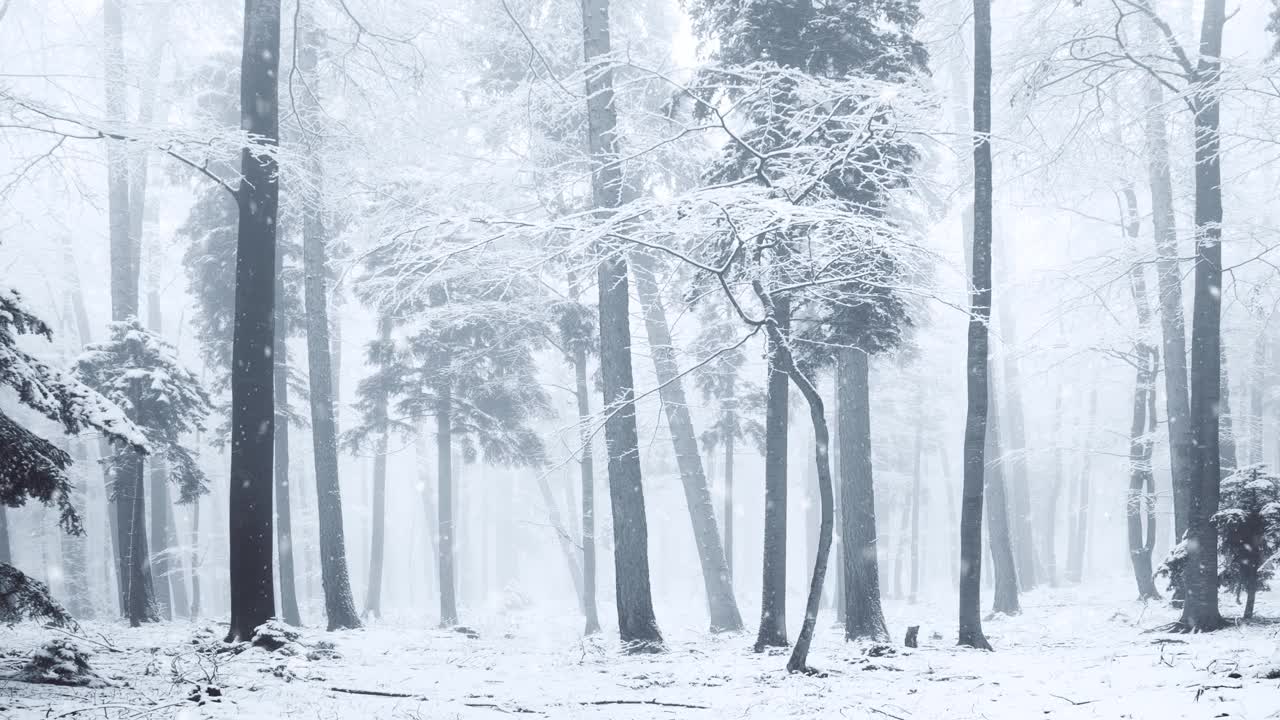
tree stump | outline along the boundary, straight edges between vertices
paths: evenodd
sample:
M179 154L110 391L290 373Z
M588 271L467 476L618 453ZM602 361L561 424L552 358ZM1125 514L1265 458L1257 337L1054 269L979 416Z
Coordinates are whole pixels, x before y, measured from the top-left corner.
M918 639L919 625L908 627L904 641L904 645L910 648L914 648L918 647Z

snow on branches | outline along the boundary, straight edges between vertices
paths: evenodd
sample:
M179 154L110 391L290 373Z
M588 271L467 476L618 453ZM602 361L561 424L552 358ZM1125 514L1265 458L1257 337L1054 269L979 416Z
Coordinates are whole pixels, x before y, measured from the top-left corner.
M189 502L206 491L205 478L196 461L179 442L184 434L203 429L204 419L210 411L209 397L194 374L180 364L173 346L141 325L135 317L110 324L108 341L89 345L75 362L74 372L85 384L95 388L123 408L131 420L143 429L148 443L166 459L169 476L180 488L180 502Z

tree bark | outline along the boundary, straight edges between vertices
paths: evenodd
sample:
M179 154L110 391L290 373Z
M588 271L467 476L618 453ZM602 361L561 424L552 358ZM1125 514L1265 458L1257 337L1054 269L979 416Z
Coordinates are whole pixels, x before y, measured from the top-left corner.
M837 350L836 385L837 404L841 414L838 430L841 482L842 559L844 566L845 640L861 639L887 640L889 636L883 613L879 583L878 543L872 460L869 373L869 356L858 348L844 347Z
M613 515L616 596L620 637L629 651L658 651L664 646L653 610L649 573L647 517L645 511L634 402L627 270L625 258L604 247L597 271L598 276L601 371L607 417L605 427L611 504ZM587 136L592 166L593 207L603 215L621 204L622 176L616 133L616 109L613 104L613 81L609 19L609 0L583 0L582 9L586 74Z
M229 511L231 617L227 641L251 640L255 629L274 615L272 477L274 428L272 347L274 336L276 233L279 196L276 160L270 155L257 156L247 147L241 153L242 180L238 195L239 223L236 263L235 312L232 370L232 436ZM243 129L271 145L278 142L278 77L280 42L280 0L245 0L240 105Z
M667 419L700 561L712 633L743 630L743 622L734 596L709 487L684 391L681 373L656 278L654 257L643 251L631 252L631 263L644 318L661 401Z
M1156 266L1159 295L1166 398L1166 409L1173 497L1175 538L1180 541L1186 532L1192 446L1191 423L1186 359L1187 355L1182 286L1174 205L1168 133L1165 118L1163 91L1157 78L1149 77L1144 80L1145 98L1144 128L1146 143L1148 181L1151 197L1153 231L1157 260ZM1156 42L1154 25L1143 21L1142 30L1146 42Z
M1130 287L1137 314L1137 338L1133 350L1136 373L1130 441L1130 476L1126 502L1126 513L1128 546L1140 601L1161 598L1153 580L1152 556L1155 532L1153 507L1154 497L1146 493L1154 482L1151 464L1154 440L1148 433L1148 422L1154 430L1155 383L1158 372L1158 351L1147 343L1150 332L1151 312L1148 299L1144 265L1135 262L1130 271ZM1124 211L1120 228L1127 233L1129 245L1136 245L1140 227L1136 197L1131 183L1123 186ZM1148 522L1145 537L1143 526L1144 513Z
M456 587L454 575L454 503L452 483L452 428L451 421L452 389L447 381L438 385L436 389L437 399L436 419L437 439L437 536L440 601L440 627L450 627L458 624L456 601Z
M295 566L293 548L292 513L290 496L289 397L288 387L289 363L287 339L288 331L282 303L278 302L275 310L273 346L273 379L275 431L274 442L274 480L276 527L276 549L279 563L280 613L283 620L290 625L299 626L301 622L297 599ZM276 298L284 298L283 267L283 252L279 243L276 252L277 271L275 279Z
M789 378L778 358L783 349L771 334L768 349L765 436L765 503L761 603L761 617L755 649L758 653L767 647L783 647L789 644L786 631L787 469L788 392ZM790 301L785 298L777 298L773 310L780 337L785 337L790 327Z
M981 627L981 586L982 524L988 401L989 320L991 315L992 167L990 139L991 121L991 0L974 0L974 85L973 89L974 165L974 194L971 297L971 316L968 327L967 368L967 404L964 449L964 469L960 541L960 560L961 566L958 644L976 648L991 649Z
M383 427L379 432L375 445L373 478L372 525L368 584L365 607L367 614L381 618L381 601L383 578L386 523L386 491L387 457L390 430L387 422L388 412L388 394L380 390L376 399L375 415L383 421ZM379 319L378 327L379 341L385 346L391 342L391 319L385 316Z
M315 477L316 481L322 581L329 630L360 627L360 621L354 605L347 564L339 475L337 435L328 305L327 237L321 213L321 195L317 193L303 202L303 259L308 361ZM312 119L318 115L318 33L309 32L298 50L298 68L307 88L299 94L299 115ZM323 187L323 172L317 148L308 146L305 170L314 188Z
M1220 482L1219 432L1221 284L1221 225L1223 213L1221 184L1218 81L1226 0L1207 0L1204 7L1199 61L1194 73L1192 102L1194 106L1196 255L1194 281L1190 387L1190 402L1193 448L1188 511L1188 577L1186 598L1180 623L1191 631L1212 631L1224 625L1218 606L1217 550L1218 536L1210 518L1218 509Z
M992 612L1013 615L1020 614L1019 591L1016 563L1012 547L1008 508L1008 501L1004 479L1004 467L1000 459L1003 450L1001 417L993 395L989 400L989 413L985 455L988 460L986 471L987 528L992 560L993 590L993 603Z
M582 602L585 619L584 635L592 635L600 631L596 598L596 555L594 498L595 488L591 430L589 426L591 416L587 372L586 349L580 346L574 349L573 359L580 442L581 443L579 465L581 484L581 524L583 584ZM571 290L576 300L577 284L571 280Z

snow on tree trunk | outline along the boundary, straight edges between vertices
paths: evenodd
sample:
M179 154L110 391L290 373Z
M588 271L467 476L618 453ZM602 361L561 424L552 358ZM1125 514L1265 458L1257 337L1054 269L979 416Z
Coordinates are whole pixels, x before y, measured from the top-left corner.
M229 516L229 567L231 610L227 641L249 641L256 628L275 615L272 546L273 524L272 487L274 425L272 356L275 296L275 252L279 191L276 162L271 155L258 156L248 147L241 153L242 180L238 194L239 224L236 259L235 310L231 387L232 399ZM280 0L245 0L240 102L242 128L272 145L278 138L278 75L280 44Z
M607 252L597 266L601 371L606 414L605 432L614 536L616 598L620 637L631 651L657 651L664 646L654 613L649 575L648 533L635 413L626 257ZM613 81L609 18L609 0L582 0L582 14L586 78L587 136L592 166L592 198L594 208L603 214L619 206L623 171L619 162L616 109L613 104Z
M960 539L961 575L959 593L959 644L982 649L991 649L981 627L982 518L989 391L988 387L989 321L991 312L992 170L990 137L991 123L991 0L974 0L974 76L973 99L974 161L974 195L972 241L971 317L968 326L967 357L967 404L964 449L964 468Z

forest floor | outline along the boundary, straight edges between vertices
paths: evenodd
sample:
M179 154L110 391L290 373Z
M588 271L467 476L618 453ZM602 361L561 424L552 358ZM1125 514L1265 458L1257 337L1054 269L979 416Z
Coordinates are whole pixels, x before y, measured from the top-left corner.
M613 635L585 641L578 637L576 618L551 619L526 612L503 613L470 625L480 636L385 621L357 631L303 633L301 654L250 649L238 654L216 653L223 627L210 624L163 623L134 631L120 624L86 623L75 642L93 653L91 663L111 686L83 689L0 680L0 719L70 718L304 718L308 720L386 718L493 720L509 714L554 718L840 718L889 720L1079 718L1280 718L1280 680L1263 678L1280 667L1280 624L1259 622L1195 636L1151 632L1177 615L1166 606L1119 601L1114 590L1042 590L1023 595L1024 613L984 624L996 651L991 653L955 648L954 605L886 605L896 643L890 648L845 643L829 612L824 613L810 659L826 676L787 675L784 654L753 654L753 634L711 636L671 621L664 655L623 656ZM31 624L0 630L0 674L6 674L55 632ZM1280 618L1280 592L1259 596L1259 613ZM921 624L919 649L900 647L906 624ZM1239 613L1233 599L1223 596L1224 612ZM324 650L323 641L332 642L337 658Z

